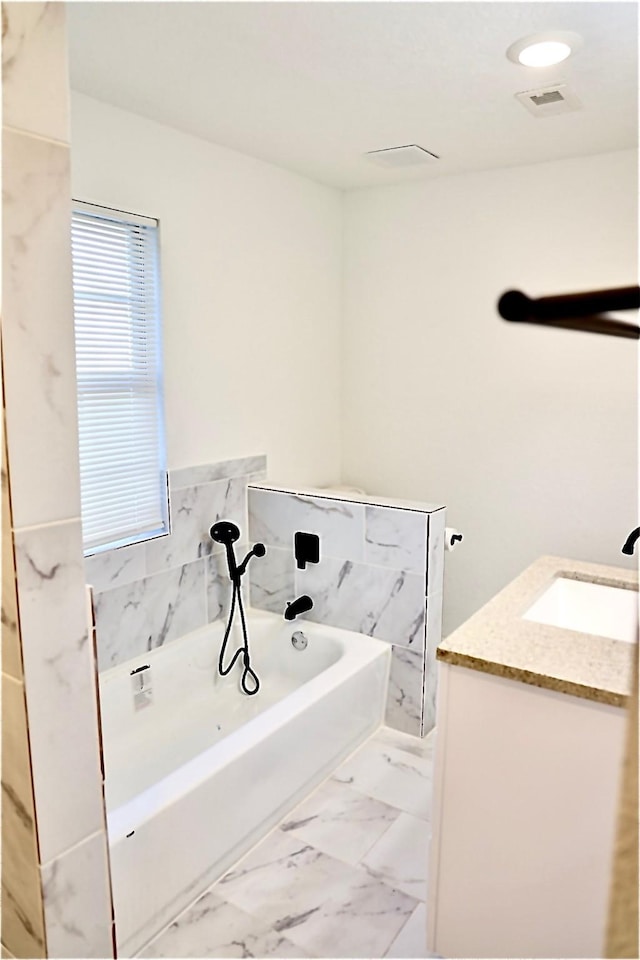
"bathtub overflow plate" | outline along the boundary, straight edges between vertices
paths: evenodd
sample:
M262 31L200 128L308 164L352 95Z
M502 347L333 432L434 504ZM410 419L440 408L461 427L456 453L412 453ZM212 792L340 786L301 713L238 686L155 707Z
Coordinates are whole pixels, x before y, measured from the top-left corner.
M308 640L302 631L295 631L292 635L291 640L292 644L295 649L300 651L305 650L308 644Z

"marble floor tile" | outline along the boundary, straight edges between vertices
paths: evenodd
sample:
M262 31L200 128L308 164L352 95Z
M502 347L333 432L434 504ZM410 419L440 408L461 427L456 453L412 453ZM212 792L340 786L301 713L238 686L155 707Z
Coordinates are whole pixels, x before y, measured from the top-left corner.
M427 920L425 904L421 903L415 910L387 951L384 957L393 958L424 958L428 956L426 945L427 937Z
M292 927L287 934L298 946L311 949L317 956L325 958L370 958L382 956L415 908L416 900L380 882L365 878L366 874L359 868L351 868L357 874L350 885L328 893L319 910L301 925Z
M348 785L365 794L424 820L429 820L431 815L432 765L425 760L393 746L371 740L334 772L333 779Z
M401 814L397 809L358 792L346 785L330 780L320 786L311 796L295 809L287 820L281 824L280 829L307 842L317 849L350 864L356 865Z
M214 892L208 891L192 906L139 953L139 957L170 958L235 958L266 957L289 958L310 956L284 937L259 920L218 897Z
M362 861L362 865L372 876L421 901L426 901L426 891L429 837L424 821L406 813L401 813L397 819L367 853Z
M308 889L313 893L317 888L326 889L340 883L349 868L296 837L276 829L269 835L231 870L221 878L215 886L215 892L224 899L255 915L274 919L302 908L302 904L308 900Z
M426 957L426 919L424 898L429 822L405 806L423 808L425 791L430 789L433 736L421 740L383 726L336 773L338 779L328 779L242 860L138 954L145 957ZM345 770L355 784L341 782Z
M369 743L376 743L386 747L394 747L409 753L431 764L433 763L434 754L435 730L433 730L425 737L413 736L401 731L382 725L370 739Z
M320 852L282 831L274 832L216 885L215 892L226 900L258 917L299 946L321 957L381 957L416 906L417 900L369 876L364 869L343 863Z

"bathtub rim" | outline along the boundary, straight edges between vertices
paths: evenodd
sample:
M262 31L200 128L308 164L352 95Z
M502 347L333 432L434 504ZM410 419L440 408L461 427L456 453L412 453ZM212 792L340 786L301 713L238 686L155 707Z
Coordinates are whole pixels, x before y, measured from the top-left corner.
M222 768L235 761L237 757L280 729L329 691L347 681L363 667L380 658L386 658L386 682L387 686L391 662L391 644L359 633L313 623L312 627L322 632L329 631L344 642L342 655L327 668L257 715L129 800L106 812L108 840L110 846L122 841L139 825L202 784ZM261 619L280 620L278 615L257 611Z

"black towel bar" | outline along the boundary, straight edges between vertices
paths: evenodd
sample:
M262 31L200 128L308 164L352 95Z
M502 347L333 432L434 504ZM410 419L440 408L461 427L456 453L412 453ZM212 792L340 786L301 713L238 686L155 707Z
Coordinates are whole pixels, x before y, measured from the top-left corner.
M577 330L633 339L640 339L640 326L606 316L607 311L631 310L640 308L640 286L597 291L551 296L534 299L519 291L512 290L503 294L498 301L498 311L501 317L507 321L529 323Z

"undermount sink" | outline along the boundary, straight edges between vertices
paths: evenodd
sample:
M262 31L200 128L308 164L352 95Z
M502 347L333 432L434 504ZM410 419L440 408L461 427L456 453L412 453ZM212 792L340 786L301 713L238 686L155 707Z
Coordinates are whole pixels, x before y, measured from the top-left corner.
M638 591L559 576L553 580L545 590L523 615L523 619L581 632L634 643L638 638Z

